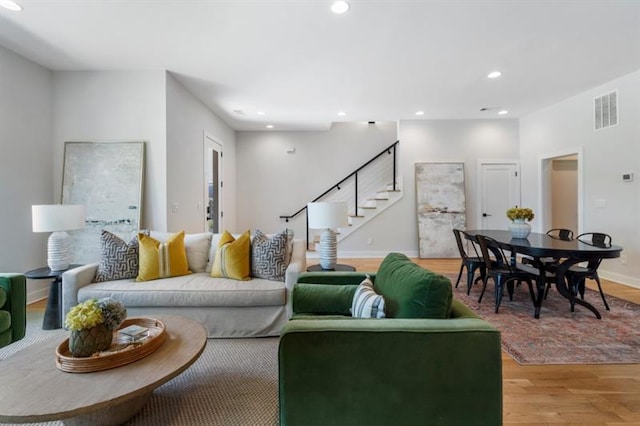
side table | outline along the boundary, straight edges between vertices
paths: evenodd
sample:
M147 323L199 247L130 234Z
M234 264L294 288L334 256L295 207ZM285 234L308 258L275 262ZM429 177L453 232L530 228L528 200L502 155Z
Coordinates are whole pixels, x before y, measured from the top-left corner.
M307 268L307 272L319 272L340 271L354 271L357 269L356 268L350 265L342 264L336 264L335 268L333 269L323 269L320 264L316 264L308 267Z
M72 264L65 270L53 271L48 267L43 267L31 270L24 273L25 276L30 279L52 279L47 300L47 303L43 320L43 330L50 330L62 328L63 321L62 321L60 309L61 303L61 295L62 274L68 270L80 266L80 264Z

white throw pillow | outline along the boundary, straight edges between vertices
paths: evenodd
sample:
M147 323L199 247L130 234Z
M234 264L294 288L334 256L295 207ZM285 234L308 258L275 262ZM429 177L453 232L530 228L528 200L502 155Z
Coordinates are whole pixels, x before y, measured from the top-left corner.
M212 237L212 233L199 233L197 234L185 234L184 241L189 269L194 273L205 272L208 263ZM151 231L149 236L161 242L165 242L174 234L165 232Z
M352 306L352 317L357 318L385 318L385 305L383 297L375 292L372 281L368 275L367 278L361 282L354 295Z

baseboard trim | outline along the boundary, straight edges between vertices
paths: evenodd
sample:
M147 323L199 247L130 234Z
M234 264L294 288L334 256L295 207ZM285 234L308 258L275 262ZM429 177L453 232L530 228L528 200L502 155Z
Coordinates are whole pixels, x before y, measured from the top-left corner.
M345 258L383 258L387 256L391 251L337 251L338 259ZM402 253L411 258L418 258L418 251L405 251L399 250L394 252ZM319 252L307 252L306 259L319 259Z
M621 284L636 288L640 288L640 279L625 275L606 271L599 269L598 274L601 278Z
M44 288L33 291L27 293L27 304L30 304L47 298L48 296L48 287Z

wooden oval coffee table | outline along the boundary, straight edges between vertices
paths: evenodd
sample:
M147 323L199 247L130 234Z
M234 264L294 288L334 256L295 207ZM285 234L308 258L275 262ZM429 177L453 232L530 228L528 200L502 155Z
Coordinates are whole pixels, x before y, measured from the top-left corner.
M186 370L202 353L206 344L207 334L202 324L186 318L167 315L157 315L166 326L167 336L163 344L151 354L133 363L111 369L89 373L70 373L59 370L55 363L55 350L60 341L59 334L41 342L28 346L2 361L0 371L0 422L15 423L25 423L61 420L67 425L119 425L135 415L150 398L153 390Z

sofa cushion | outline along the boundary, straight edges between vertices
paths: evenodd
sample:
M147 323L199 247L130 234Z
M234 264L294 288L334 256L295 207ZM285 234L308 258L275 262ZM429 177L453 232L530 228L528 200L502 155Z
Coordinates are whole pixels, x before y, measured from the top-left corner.
M11 316L9 312L5 310L0 310L0 333L2 333L8 330L10 330L11 326ZM10 332L9 335L10 337Z
M452 293L451 282L448 278L425 269L413 262L405 254L391 253L386 256L381 265L376 276L374 288L384 297L386 304L386 313L388 318L431 318L442 319L449 318L452 300Z
M7 294L5 289L1 287L0 288L0 308L3 308L5 304L7 301Z
M93 283L79 289L78 294L78 301L83 301L89 298L111 297L124 303L126 307L175 307L179 306L198 307L234 307L257 306L281 306L286 304L285 283L260 279L252 279L248 281L241 281L225 278L212 278L208 273L196 273L183 276L140 282L132 280L123 280L98 283Z
M192 273L188 270L188 265L184 243L184 231L175 234L165 242L161 242L149 236L142 234L138 234L139 244L139 269L136 281L145 281L162 278L179 276Z
M133 278L137 277L139 265L139 250L138 237L134 236L129 243L126 242L116 235L106 230L102 230L100 235L101 247L101 257L94 280L96 282Z
M286 260L288 237L286 230L268 237L259 229L255 231L254 237L251 243L251 277L262 278L271 280L284 281L284 277L287 266Z
M355 285L334 285L297 283L294 287L292 297L292 303L295 314L349 315L351 314L350 308L351 308L354 294L357 288Z
M249 230L236 239L230 233L225 231L220 239L213 267L211 273L211 277L219 277L230 278L240 280L249 280L251 277L250 258L251 246Z
M358 286L354 294L351 312L353 317L358 318L385 318L385 304L383 296L380 295L375 292L371 279L367 276Z
M195 273L200 272L205 272L207 266L212 237L213 233L205 233L185 234L184 241L189 270ZM174 234L165 232L151 231L150 236L162 242L165 242Z

